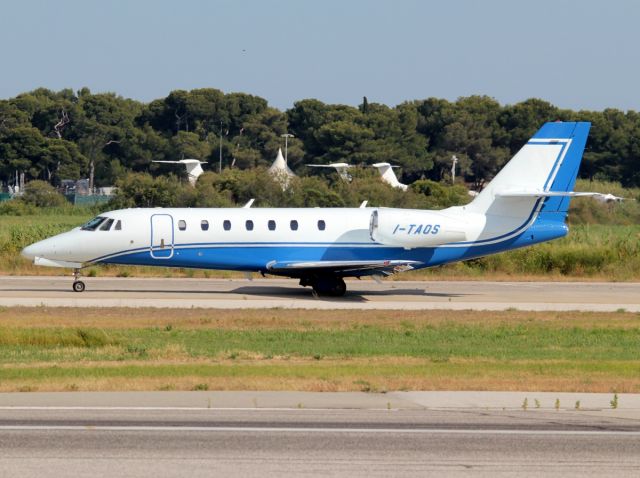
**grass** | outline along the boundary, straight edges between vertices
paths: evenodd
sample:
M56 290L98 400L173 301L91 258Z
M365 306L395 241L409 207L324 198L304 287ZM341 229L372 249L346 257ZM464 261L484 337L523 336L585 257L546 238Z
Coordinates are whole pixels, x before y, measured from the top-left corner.
M318 390L496 390L640 392L640 315L631 313L537 313L512 311L491 313L438 311L399 313L395 311L269 311L210 311L193 309L177 312L140 309L133 319L127 309L112 309L101 321L101 310L4 308L0 314L0 391L39 390Z
M175 330L169 333L161 329L125 329L105 331L100 329L61 329L57 328L20 330L0 328L0 361L5 364L40 361L72 362L78 360L103 361L121 361L143 359L201 359L214 360L243 358L290 357L313 359L317 356L341 359L388 356L397 356L428 359L432 361L446 361L452 358L494 360L586 360L591 361L614 360L633 360L640 357L637 347L640 343L640 329L582 328L553 328L535 323L514 325L504 324L489 327L477 324L467 325L445 323L438 326L427 325L399 330L376 326L358 326L348 330L291 330L286 328L271 330Z
M640 225L624 226L590 225L571 225L569 235L561 239L474 260L452 264L442 267L410 272L403 277L420 278L427 277L457 279L472 278L486 280L497 279L502 280L517 279L536 280L589 279L621 281L640 280ZM402 274L393 277L402 280Z

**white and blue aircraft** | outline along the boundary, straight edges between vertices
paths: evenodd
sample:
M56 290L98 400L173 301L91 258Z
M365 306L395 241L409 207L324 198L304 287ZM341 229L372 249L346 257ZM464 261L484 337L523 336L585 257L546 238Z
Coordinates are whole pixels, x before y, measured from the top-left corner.
M346 292L345 277L383 276L406 270L424 268L474 258L531 245L565 236L568 231L565 221L571 197L595 195L599 193L575 193L573 189L590 127L587 122L554 122L545 124L505 166L471 203L436 211L377 207L343 208L142 208L109 211L96 217L83 226L28 246L21 253L39 265L74 268L73 291L82 292L86 286L79 280L81 268L93 264L144 265L233 270L299 278L301 286L310 286L320 295L341 296Z

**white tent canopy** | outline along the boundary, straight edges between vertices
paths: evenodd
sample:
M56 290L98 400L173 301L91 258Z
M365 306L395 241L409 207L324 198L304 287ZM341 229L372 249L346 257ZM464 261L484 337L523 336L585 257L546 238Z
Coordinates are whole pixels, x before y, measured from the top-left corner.
M283 156L281 149L279 149L275 160L271 166L268 171L274 178L274 179L280 183L283 189L287 189L290 178L295 177L295 173L289 168Z
M289 168L283 156L281 149L279 149L275 160L269 169L269 173L276 175L284 174L289 177L294 177L295 173Z

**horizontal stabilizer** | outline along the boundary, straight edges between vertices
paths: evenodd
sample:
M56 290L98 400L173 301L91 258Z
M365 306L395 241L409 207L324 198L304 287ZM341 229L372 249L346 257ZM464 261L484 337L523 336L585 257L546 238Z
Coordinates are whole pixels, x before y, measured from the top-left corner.
M535 198L550 197L593 197L602 199L606 199L607 195L602 193L592 192L557 191L498 191L493 194L497 197L506 198L514 198L531 197ZM620 200L624 198L616 198Z
M185 159L181 160L177 160L173 161L165 160L153 160L150 162L154 163L175 164L207 164L207 162L202 161L195 159Z
M353 166L347 163L330 163L328 164L308 164L305 166L320 168L334 168L338 169L343 168L349 168L353 167Z

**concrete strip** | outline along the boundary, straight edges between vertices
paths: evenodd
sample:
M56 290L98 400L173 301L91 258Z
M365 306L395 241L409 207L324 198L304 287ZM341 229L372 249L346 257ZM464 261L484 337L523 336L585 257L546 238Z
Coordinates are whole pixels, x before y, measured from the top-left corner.
M575 410L575 404L579 401L581 410L627 412L640 419L640 394L618 394L617 409L612 409L613 394L599 393L512 392L486 392L464 391L460 392L438 391L374 393L354 392L316 392L221 391L217 392L46 392L0 393L0 408L12 408L107 409L212 409L401 409L405 410L426 409L493 409L522 410L526 398L528 410L535 410L538 406L542 410L555 409L557 399L561 410Z
M640 304L626 304L624 308L613 304L595 304L573 303L558 304L548 303L518 303L510 304L490 302L437 303L419 302L384 302L362 303L358 304L333 301L311 300L298 300L294 302L286 300L266 300L258 301L236 300L223 300L135 299L59 299L52 298L38 299L1 298L0 306L9 307L21 306L26 307L62 307L85 308L95 307L116 308L158 308L179 309L190 308L213 309L285 309L330 310L340 309L349 310L462 310L495 311L515 310L530 311L555 311L614 312L622 310L629 312L640 312Z
M313 299L309 289L298 286L296 281L284 279L254 280L131 278L87 278L87 291L80 294L70 291L71 279L62 277L1 277L0 282L0 306L105 307L211 308L215 309L270 308L374 310L499 310L512 309L536 311L584 311L609 312L621 310L640 313L640 283L600 283L578 282L573 283L525 282L482 282L460 281L439 282L425 281L389 281L379 284L372 281L348 281L349 291L343 299Z
M588 409L609 410L613 408L611 402L615 400L613 393L577 393L524 391L520 392L501 392L479 391L459 392L437 391L415 391L413 392L396 392L386 393L390 397L397 398L431 409L468 409L472 408L495 409L522 409L526 399L528 409L555 409L557 400L560 409L575 409L578 401L580 409ZM617 401L616 406L618 410L629 410L640 411L640 394L617 394Z
M385 409L389 408L414 409L422 408L422 406L397 396L392 401L384 394L353 392L273 392L265 391L247 392L243 391L225 392L169 392L54 392L0 393L0 407L80 407L97 408L187 408L270 409Z
M607 436L636 437L640 436L640 431L550 430L506 429L440 429L436 428L420 429L395 428L391 427L379 428L340 428L332 427L328 428L300 427L253 427L249 426L237 427L230 427L218 426L214 427L200 426L137 426L133 425L119 426L34 425L0 425L0 432L9 431L66 431L115 432L119 431L134 432L157 432L180 433L190 432L201 433L205 432L214 433L240 433L265 434L282 433L307 435L312 434L388 434L437 435L441 434L454 435L513 435L534 436L539 435L562 436Z

